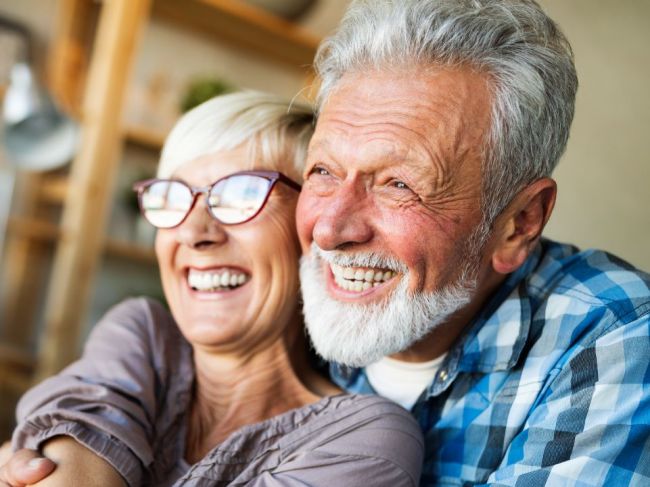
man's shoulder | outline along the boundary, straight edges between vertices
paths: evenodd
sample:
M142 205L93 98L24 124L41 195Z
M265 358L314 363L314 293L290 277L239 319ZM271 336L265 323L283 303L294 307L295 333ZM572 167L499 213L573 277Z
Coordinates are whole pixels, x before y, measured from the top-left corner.
M543 239L538 264L526 278L526 288L534 307L542 307L548 317L560 313L565 316L571 315L583 318L589 315L612 318L618 323L630 322L650 313L650 275L636 268L619 257L604 251L595 249L579 250L575 247Z

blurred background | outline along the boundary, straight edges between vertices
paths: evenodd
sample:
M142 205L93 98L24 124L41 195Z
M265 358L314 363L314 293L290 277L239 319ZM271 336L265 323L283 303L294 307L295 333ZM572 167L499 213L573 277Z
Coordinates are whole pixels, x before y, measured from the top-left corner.
M344 0L0 0L0 96L2 103L0 166L0 442L10 437L15 401L32 382L56 372L76 357L89 330L107 308L126 297L144 294L162 298L152 247L154 231L138 218L137 204L130 190L132 182L153 175L164 136L181 112L211 96L234 89L251 88L310 99L314 80L310 64L320 39L335 28L348 3ZM560 196L546 235L585 247L603 248L644 269L650 271L650 159L647 141L650 133L650 3L645 0L541 0L541 4L562 27L574 47L580 83L576 116L568 149L556 173Z

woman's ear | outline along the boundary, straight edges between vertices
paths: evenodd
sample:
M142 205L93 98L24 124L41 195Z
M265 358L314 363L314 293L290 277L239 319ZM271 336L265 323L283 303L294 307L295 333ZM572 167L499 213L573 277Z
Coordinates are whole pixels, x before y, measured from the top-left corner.
M497 238L492 255L492 266L495 271L501 274L507 274L512 272L522 265L540 238L542 231L549 219L556 200L557 188L555 181L549 178L542 178L532 183L520 191L502 213L497 222L495 234Z

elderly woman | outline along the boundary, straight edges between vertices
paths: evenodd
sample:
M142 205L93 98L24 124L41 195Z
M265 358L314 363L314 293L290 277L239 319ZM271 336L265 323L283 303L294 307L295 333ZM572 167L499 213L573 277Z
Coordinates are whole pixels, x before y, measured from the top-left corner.
M60 462L56 470L41 485L135 485L360 486L417 486L422 455L422 442L418 426L406 411L379 397L344 395L311 365L299 305L298 263L300 254L294 219L302 164L313 125L311 110L294 104L290 106L270 95L248 92L216 98L192 110L179 121L165 142L157 178L136 184L143 216L158 229L155 246L164 291L171 313L158 303L145 299L129 300L113 308L95 328L80 360L29 392L19 405L14 447L40 448ZM5 482L18 485L5 469Z

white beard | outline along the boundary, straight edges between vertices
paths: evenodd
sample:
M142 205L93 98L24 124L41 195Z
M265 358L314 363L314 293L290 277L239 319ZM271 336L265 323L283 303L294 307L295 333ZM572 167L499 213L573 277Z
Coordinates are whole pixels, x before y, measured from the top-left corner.
M409 272L404 264L373 254L350 254L333 251L324 251L312 244L311 254L301 257L300 274L306 327L315 349L324 359L346 365L357 367L365 366L382 358L405 350L428 334L471 300L476 284L469 262L457 281L436 292L410 294L408 290ZM344 266L384 268L399 272L400 282L384 302L367 305L361 305L339 301L329 296L326 289L326 278L323 272L323 261Z

